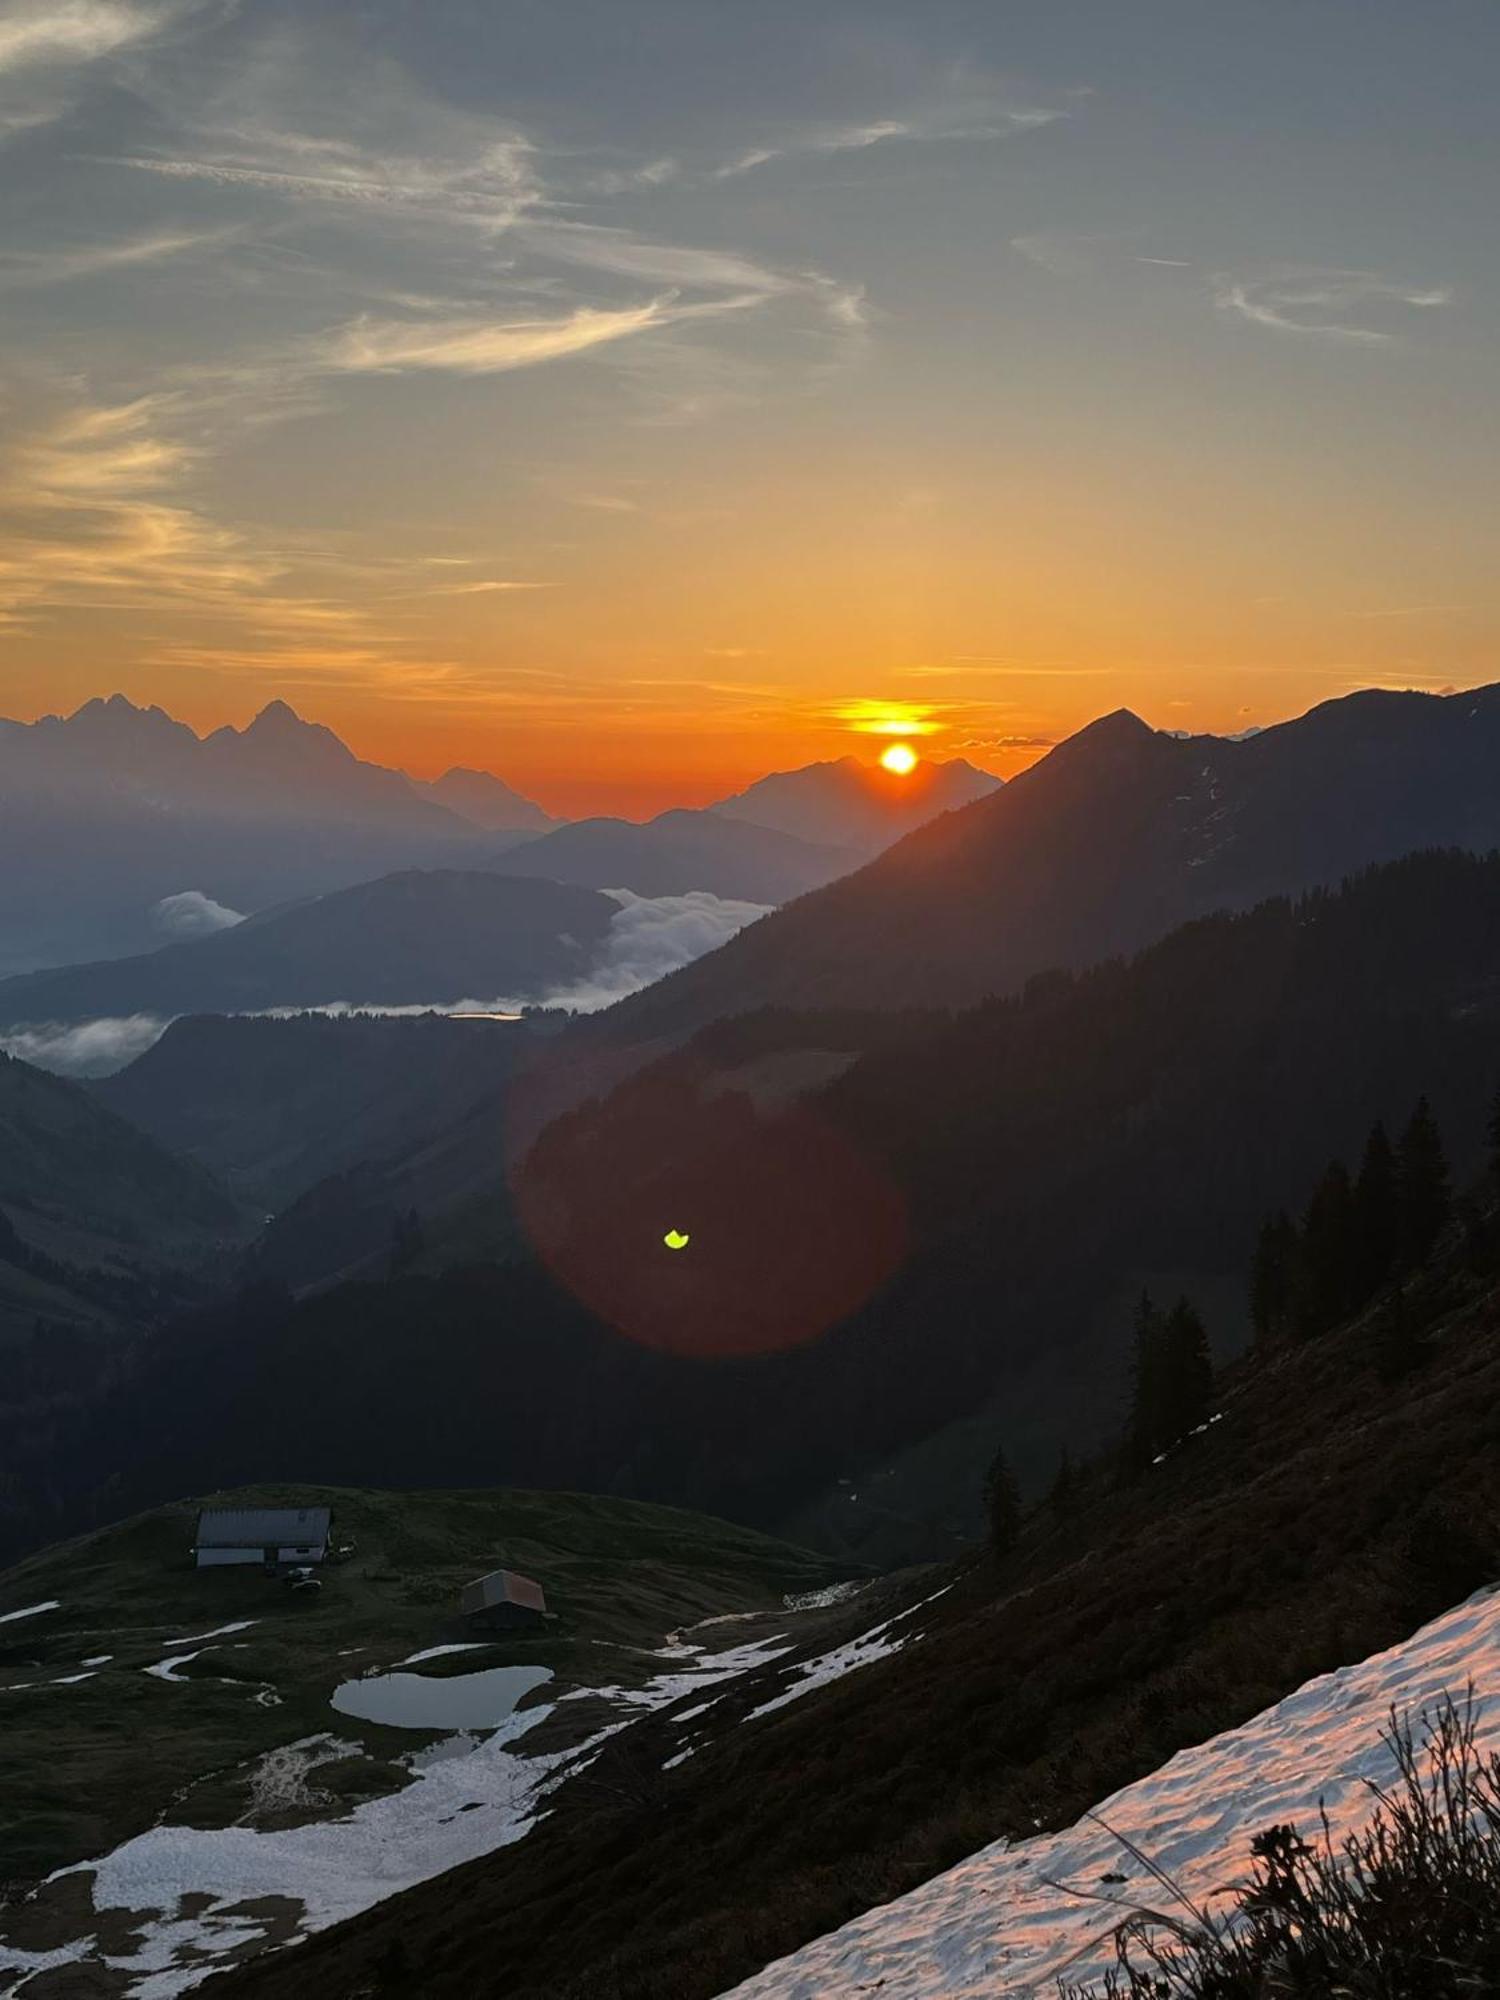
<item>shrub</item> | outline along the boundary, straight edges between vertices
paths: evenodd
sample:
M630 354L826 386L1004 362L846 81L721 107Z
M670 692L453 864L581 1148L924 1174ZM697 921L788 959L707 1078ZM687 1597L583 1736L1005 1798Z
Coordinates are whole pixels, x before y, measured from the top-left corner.
M1067 1989L1075 2000L1129 1995L1129 2000L1392 2000L1463 2000L1500 1990L1500 1759L1476 1748L1477 1709L1471 1689L1462 1706L1448 1700L1423 1715L1420 1747L1408 1721L1393 1715L1383 1735L1397 1762L1397 1778L1388 1790L1371 1786L1377 1808L1367 1828L1335 1845L1326 1817L1311 1845L1290 1824L1266 1828L1252 1844L1253 1872L1225 1916L1195 1906L1147 1857L1139 1857L1188 1914L1136 1911L1114 1934L1119 1963L1098 1987Z

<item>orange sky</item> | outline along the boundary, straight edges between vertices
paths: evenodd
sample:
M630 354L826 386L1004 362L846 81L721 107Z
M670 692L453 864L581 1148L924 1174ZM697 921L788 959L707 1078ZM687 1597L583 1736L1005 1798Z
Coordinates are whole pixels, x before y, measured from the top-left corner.
M300 9L119 1L103 30L54 8L1 48L0 714L26 719L117 690L207 729L282 697L366 756L429 776L456 762L491 769L557 812L649 811L719 797L765 772L868 747L871 717L922 726L925 748L1009 775L1089 718L1124 704L1158 727L1238 732L1363 686L1466 686L1497 673L1500 593L1492 547L1497 283L1485 187L1500 163L1485 63L1422 14L1335 0L1317 10L1184 12L1122 38L1117 0L1015 10L891 0L688 10L657 0L564 0L544 9Z

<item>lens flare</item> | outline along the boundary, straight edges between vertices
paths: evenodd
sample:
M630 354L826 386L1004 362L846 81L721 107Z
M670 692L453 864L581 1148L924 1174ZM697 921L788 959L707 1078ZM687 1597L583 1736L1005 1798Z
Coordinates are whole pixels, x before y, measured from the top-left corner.
M673 1228L668 1230L663 1237L663 1243L669 1250L678 1251L685 1249L690 1241L690 1234Z
M898 776L909 775L916 767L918 760L916 753L909 743L897 742L882 752L879 761L884 769Z

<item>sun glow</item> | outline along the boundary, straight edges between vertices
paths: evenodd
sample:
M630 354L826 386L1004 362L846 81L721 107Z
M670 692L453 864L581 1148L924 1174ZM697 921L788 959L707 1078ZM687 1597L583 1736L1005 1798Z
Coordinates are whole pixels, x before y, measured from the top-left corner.
M915 768L918 761L917 754L909 744L897 741L881 753L879 762L884 769L899 776L909 775Z

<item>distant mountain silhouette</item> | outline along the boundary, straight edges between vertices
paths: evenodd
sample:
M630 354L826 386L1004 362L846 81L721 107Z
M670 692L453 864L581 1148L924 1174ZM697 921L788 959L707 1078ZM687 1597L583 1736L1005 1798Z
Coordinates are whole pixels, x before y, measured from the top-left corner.
M1351 870L1432 845L1484 851L1500 843L1500 686L1445 697L1378 691L1354 694L1244 740L1161 735L1123 709L1084 729L994 795L918 829L863 869L755 925L720 949L610 1012L608 1031L629 1037L681 1032L721 1016L765 1005L960 1005L1015 989L1036 972L1132 950L1193 916L1340 879Z
M26 864L8 869L0 886L0 971L142 951L161 937L155 909L163 899L195 890L233 911L248 912L413 865L486 867L527 834L519 829L492 831L424 794L402 773L360 761L329 729L302 720L282 701L273 701L242 731L225 726L202 738L157 707L139 708L120 695L88 702L71 716L0 725L0 844Z
M904 777L851 756L788 772L774 773L710 808L718 815L759 824L810 841L874 853L930 819L998 791L1003 781L959 759L921 762Z
M643 824L600 817L569 824L505 856L506 872L604 888L628 888L648 898L704 890L725 898L773 905L797 897L860 864L861 850L816 844L775 829L720 815L716 810L673 809Z
M434 781L412 781L415 789L441 806L488 830L546 832L566 823L550 815L490 772L454 767Z
M272 701L244 728L222 727L203 737L156 706L140 708L118 694L30 724L0 721L0 847L26 861L0 878L0 974L138 954L183 928L178 900L248 914L408 868L492 869L648 896L704 891L763 904L782 903L849 871L885 843L920 794L936 810L989 781L966 766L933 766L931 779L914 772L902 806L881 804L881 783L831 765L778 775L714 810L666 812L644 825L601 817L571 825L555 820L490 772L456 768L430 783L360 760L328 728L302 720L283 700ZM826 832L798 836L799 823Z
M0 982L0 1023L74 1022L109 1016L249 1011L333 1003L401 1005L488 998L534 999L588 971L619 909L614 901L591 889L482 872L407 871L272 910L232 927L135 957L24 974Z

